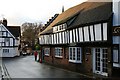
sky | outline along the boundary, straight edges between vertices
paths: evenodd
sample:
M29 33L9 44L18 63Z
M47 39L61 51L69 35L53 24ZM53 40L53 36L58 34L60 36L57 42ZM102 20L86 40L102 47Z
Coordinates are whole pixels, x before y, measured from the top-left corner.
M42 22L44 25L52 16L53 18L54 14L59 13L59 15L62 11L62 6L64 6L64 10L68 10L67 9L81 3L81 2L88 1L86 0L0 0L0 19L4 18L3 17L7 19L9 27L11 25L16 25L14 26L19 25L20 27L23 23L28 22L33 22L31 23L38 22Z

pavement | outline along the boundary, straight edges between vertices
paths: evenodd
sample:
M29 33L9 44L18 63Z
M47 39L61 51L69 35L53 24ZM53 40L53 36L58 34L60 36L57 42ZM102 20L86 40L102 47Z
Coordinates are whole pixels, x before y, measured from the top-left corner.
M81 75L78 73L70 71L64 69L58 68L42 63L41 63L34 61L34 56L32 55L28 56L24 56L12 58L7 58L3 59L3 63L4 63L7 69L7 71L8 71L11 78L92 78L90 77L86 77L88 76Z
M44 63L41 63L34 61L34 56L32 55L28 56L23 56L12 58L5 58L3 59L3 63L4 63L6 67L10 77L13 79L13 78L32 79L53 79L51 80L55 79L57 80L62 79L81 80L83 79L88 80L120 80L120 77L105 77L98 75L96 75L82 74L75 72L69 71L64 69L58 68L48 65Z

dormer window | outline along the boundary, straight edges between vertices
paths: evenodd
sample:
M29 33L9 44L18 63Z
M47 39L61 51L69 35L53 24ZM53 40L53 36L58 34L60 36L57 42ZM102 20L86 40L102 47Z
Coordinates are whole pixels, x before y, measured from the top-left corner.
M66 29L67 25L65 22L64 24L63 24L56 26L53 27L53 32L57 32L62 31Z

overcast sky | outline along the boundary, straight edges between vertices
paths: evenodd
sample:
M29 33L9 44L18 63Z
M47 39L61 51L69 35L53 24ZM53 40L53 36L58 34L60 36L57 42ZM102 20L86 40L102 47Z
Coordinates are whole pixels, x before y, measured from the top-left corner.
M27 22L41 22L46 23L50 17L51 18L53 15L54 17L54 14L63 12L62 11L62 6L64 6L65 10L76 5L81 3L82 2L87 1L85 0L0 0L0 20L3 16L4 17L8 20L8 25L22 25L22 23Z

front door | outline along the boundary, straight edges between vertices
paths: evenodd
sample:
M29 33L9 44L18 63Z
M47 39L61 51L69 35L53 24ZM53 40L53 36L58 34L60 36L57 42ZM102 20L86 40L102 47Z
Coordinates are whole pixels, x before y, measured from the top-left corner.
M94 69L94 73L99 74L104 76L108 76L108 68L107 70L108 62L107 64L108 60L108 56L107 58L108 54L108 49L106 48L94 48L93 52L93 56L94 56L93 60L94 66L93 64Z

